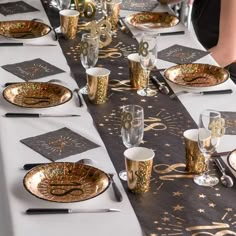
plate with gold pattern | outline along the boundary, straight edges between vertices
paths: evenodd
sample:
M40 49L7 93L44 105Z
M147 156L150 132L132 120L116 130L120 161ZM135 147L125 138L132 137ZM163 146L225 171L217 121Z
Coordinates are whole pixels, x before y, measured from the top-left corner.
M234 150L230 153L229 154L227 157L227 161L230 167L235 171L236 171L236 149Z
M42 22L35 20L15 20L11 21L1 21L0 24L0 35L1 35L7 38L17 40L30 40L39 38L48 35L51 30L50 26Z
M217 66L206 64L200 64L194 63L192 64L184 64L173 66L165 70L164 73L165 78L171 82L185 87L198 88L210 87L218 85L224 82L229 78L229 74L228 71L223 68Z
M5 88L3 92L3 97L9 102L14 105L26 108L45 108L57 106L65 103L69 101L72 97L72 91L62 85L44 82L21 82L23 83L18 83L10 85Z
M53 163L45 164L37 166L30 170L25 176L23 180L24 187L33 195L41 199L54 202L67 203L72 202L76 202L88 200L97 196L101 194L108 188L110 184L110 180L108 175L100 169L87 165L78 163L62 162L55 162Z
M126 19L129 24L142 30L155 30L161 28L168 28L176 25L179 23L179 19L175 16L170 14L167 12L138 12L140 13L135 13L128 16Z

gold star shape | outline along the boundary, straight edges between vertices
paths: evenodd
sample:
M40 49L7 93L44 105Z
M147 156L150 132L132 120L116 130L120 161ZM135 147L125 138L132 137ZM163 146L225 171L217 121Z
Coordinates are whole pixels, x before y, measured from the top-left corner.
M146 99L141 99L141 102L146 102Z
M99 124L99 126L104 126L104 124Z
M203 213L205 213L205 210L203 209L198 209L198 212Z
M218 193L214 195L218 196L216 197L220 197L221 195L222 194Z
M185 207L183 206L182 206L178 204L179 205L177 205L173 207L174 211L183 211L181 210Z
M150 234L150 236L157 236L157 234Z
M186 185L183 186L187 188L190 186L186 184Z
M148 108L153 108L153 106L148 106Z
M210 205L208 206L214 208L216 205L217 204L211 203L207 204Z
M203 194L199 194L199 198L204 198L202 199L206 198L206 195Z
M119 100L124 101L128 100L128 98L126 97L124 97Z
M177 192L173 192L173 196L182 196L180 195L184 194L178 191Z
M164 222L169 221L170 221L170 218L166 217L162 218L162 219Z
M225 210L229 212L232 212L234 210L231 208L226 208Z

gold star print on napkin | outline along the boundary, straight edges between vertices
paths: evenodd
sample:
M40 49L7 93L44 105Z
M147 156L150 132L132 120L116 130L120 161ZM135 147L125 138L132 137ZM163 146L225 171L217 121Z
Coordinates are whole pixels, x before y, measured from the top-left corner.
M21 142L31 148L45 157L50 160L54 161L65 158L69 156L84 152L94 148L99 147L99 146L86 138L80 135L65 127L64 128L33 137L28 138L21 140Z

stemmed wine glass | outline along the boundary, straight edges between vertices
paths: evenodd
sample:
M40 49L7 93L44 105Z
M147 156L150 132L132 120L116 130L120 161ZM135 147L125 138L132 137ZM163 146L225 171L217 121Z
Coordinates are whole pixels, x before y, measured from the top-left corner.
M157 94L157 91L150 88L149 85L149 78L151 70L156 66L158 49L157 48L157 35L143 34L141 40L139 44L139 51L140 61L141 65L144 70L146 74L146 80L147 82L145 87L141 89L138 90L137 93L142 96L153 96Z
M98 60L99 50L99 37L90 33L85 33L82 35L81 42L81 48L80 57L81 63L86 70L95 66ZM83 94L88 94L87 87L88 87L86 83L86 86L85 86L80 89L80 93Z
M204 110L200 115L199 119L198 132L198 144L199 148L203 154L205 159L205 171L203 174L195 176L194 178L194 182L199 185L204 186L212 186L216 185L219 181L219 179L215 176L209 174L209 162L211 155L215 152L218 145L219 145L220 139L223 135L224 133L224 120L221 116L220 112L213 110Z
M142 107L137 105L127 105L123 107L123 109L121 117L121 134L123 143L127 149L128 148L139 146L143 139L144 131L144 111ZM127 180L126 170L122 170L119 174L119 177L123 180Z

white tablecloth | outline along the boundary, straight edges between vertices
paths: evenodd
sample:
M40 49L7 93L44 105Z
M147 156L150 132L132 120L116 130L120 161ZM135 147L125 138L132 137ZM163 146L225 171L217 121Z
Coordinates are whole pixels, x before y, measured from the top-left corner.
M26 173L22 168L25 163L38 162L48 162L45 158L20 142L21 139L42 134L65 127L69 128L101 146L100 147L62 160L63 161L76 161L83 158L90 158L97 161L97 166L107 172L116 172L102 141L85 106L81 108L77 107L76 95L67 104L48 109L39 109L43 113L69 113L80 114L80 117L62 118L6 118L2 116L7 112L38 112L38 110L19 108L7 103L1 95L0 104L0 185L0 236L26 236L30 235L39 236L58 235L56 236L72 235L95 236L93 235L112 236L137 236L142 235L141 228L131 205L117 176L115 178L124 197L123 202L119 203L114 200L113 193L111 188L96 198L82 202L65 204L48 202L34 197L24 189L23 178ZM50 79L60 79L72 90L77 87L76 83L70 75L70 71L58 42L53 41L53 33L49 33L48 37L38 41L57 44L57 47L1 47L0 66L40 58L64 70L66 72L41 79L39 81L46 81ZM206 108L210 108L222 111L236 111L235 103L236 99L236 88L232 80L217 86L217 89L233 89L233 94L225 95L198 96L194 95L183 95L179 98L193 118L197 122L200 111ZM78 214L64 215L47 215L31 216L24 214L25 210L32 207L48 207L85 208L121 208L121 213ZM162 31L172 31L185 29L186 35L158 37L159 51L174 44L180 44L186 46L203 49L201 45L183 25L179 25ZM39 12L11 15L5 17L0 14L0 20L26 19L39 18L49 24L48 20L40 1L24 0L28 3L39 9ZM235 148L236 136L226 136L222 138L218 151L231 150ZM0 85L13 81L21 81L20 79L0 67ZM216 64L209 55L196 62ZM158 60L158 68L170 67L172 63ZM172 88L176 91L183 89L171 83ZM125 10L122 14L128 14ZM119 160L123 162L123 156ZM0 1L2 3L11 1ZM139 31L133 29L135 33Z

